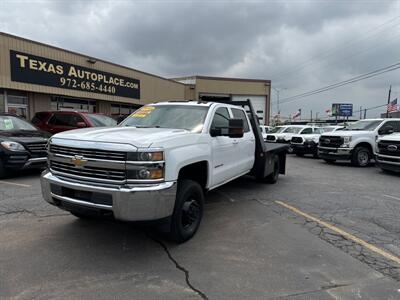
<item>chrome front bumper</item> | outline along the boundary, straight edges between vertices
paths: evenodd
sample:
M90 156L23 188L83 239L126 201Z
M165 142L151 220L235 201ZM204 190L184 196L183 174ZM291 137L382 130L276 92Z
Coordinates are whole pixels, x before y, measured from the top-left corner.
M167 182L137 186L129 188L115 188L103 187L67 181L55 176L47 170L41 175L41 184L43 197L49 204L57 205L62 202L84 208L91 208L112 211L115 218L124 221L141 221L161 219L172 215L174 207L177 187L176 182ZM62 193L62 187L77 192L87 192L95 194L101 194L111 199L111 203L105 204L95 203L95 201L82 200L77 197L71 197Z

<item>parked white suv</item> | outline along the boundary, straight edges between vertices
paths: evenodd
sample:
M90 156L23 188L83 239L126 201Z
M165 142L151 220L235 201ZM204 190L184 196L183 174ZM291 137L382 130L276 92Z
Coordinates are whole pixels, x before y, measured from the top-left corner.
M320 136L319 156L329 163L333 163L337 160L350 160L353 165L356 166L363 167L368 166L376 150L376 142L379 138L392 133L394 131L400 131L400 119L367 119L358 121L350 125L346 128L342 130L330 133L325 133Z

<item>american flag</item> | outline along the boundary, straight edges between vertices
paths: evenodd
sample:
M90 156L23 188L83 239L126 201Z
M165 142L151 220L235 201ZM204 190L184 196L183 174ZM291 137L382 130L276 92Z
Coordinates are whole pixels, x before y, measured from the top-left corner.
M291 117L294 119L295 119L301 116L301 109L300 109Z
M396 98L387 105L387 112L396 112L398 109L397 98Z

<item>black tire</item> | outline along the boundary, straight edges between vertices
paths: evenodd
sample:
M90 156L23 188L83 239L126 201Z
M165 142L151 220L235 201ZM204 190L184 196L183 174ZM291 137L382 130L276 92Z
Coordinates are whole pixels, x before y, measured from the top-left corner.
M296 156L301 157L305 156L304 155L303 153L296 153Z
M331 164L335 163L336 160L332 159L324 159L324 160L327 164Z
M367 167L370 163L372 155L370 150L368 148L360 146L361 147L356 147L353 151L351 159L351 162L353 166L362 167Z
M170 239L178 243L182 243L193 237L197 231L200 225L203 214L204 202L204 195L201 187L197 182L190 180L184 179L179 181L178 182L178 189L176 197L175 205L173 214L171 218L170 231L169 235Z
M6 177L6 171L3 165L3 163L1 159L0 160L0 179L2 179Z
M313 156L313 158L318 159L319 158L319 154L318 153L314 153Z
M264 180L263 180L265 183L274 184L278 181L279 176L280 172L280 163L279 158L276 154L273 158L274 169L272 173L264 178Z

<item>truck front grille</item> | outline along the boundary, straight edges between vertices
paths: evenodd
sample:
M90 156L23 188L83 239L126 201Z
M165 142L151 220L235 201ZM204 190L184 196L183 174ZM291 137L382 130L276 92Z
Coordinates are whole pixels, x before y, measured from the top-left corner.
M118 161L126 161L127 154L126 152L112 151L92 149L77 148L55 145L50 145L50 152L54 154L58 154L62 155L73 156L77 155L82 156L86 158L97 159L111 160Z
M400 156L400 141L382 141L378 143L379 154L391 156Z
M298 144L303 144L303 142L304 142L302 137L292 137L291 142L291 143Z
M72 163L63 162L51 160L50 163L50 170L60 173L61 176L70 177L75 179L80 178L87 180L102 181L113 183L123 183L126 178L126 171L121 169L115 169L100 167L87 166L77 167Z
M319 144L320 142L320 146L325 147L338 148L344 143L344 139L342 137L336 136L321 136L320 139Z

